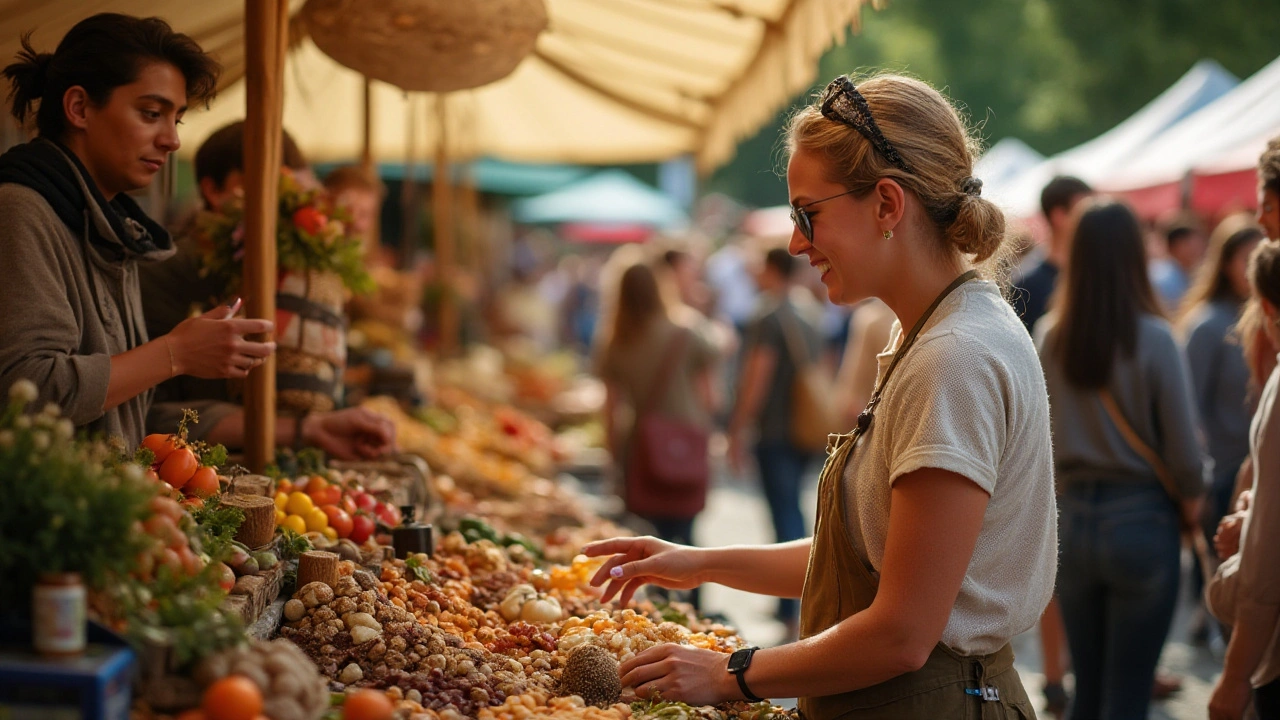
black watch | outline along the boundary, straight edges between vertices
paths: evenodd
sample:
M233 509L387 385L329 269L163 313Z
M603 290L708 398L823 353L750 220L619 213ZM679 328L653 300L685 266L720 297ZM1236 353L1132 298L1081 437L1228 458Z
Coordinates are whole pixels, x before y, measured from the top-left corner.
M764 698L756 696L750 689L745 680L745 672L750 666L754 655L759 647L747 647L733 652L730 656L727 669L729 673L735 675L740 689L746 698L752 702L763 702Z

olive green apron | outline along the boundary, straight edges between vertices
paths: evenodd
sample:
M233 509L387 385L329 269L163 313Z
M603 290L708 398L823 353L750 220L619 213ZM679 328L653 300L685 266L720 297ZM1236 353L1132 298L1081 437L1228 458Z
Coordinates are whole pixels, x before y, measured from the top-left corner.
M939 642L922 668L868 688L835 695L801 698L798 705L806 720L935 720L945 718L982 720L1035 719L1035 713L1014 667L1013 651L1008 644L990 655L964 657ZM801 598L801 638L811 637L870 607L879 583L854 550L847 531L842 478L858 439L869 427L883 387L932 312L950 292L974 275L967 272L943 292L904 340L852 434L831 436L827 459L819 481L817 522Z

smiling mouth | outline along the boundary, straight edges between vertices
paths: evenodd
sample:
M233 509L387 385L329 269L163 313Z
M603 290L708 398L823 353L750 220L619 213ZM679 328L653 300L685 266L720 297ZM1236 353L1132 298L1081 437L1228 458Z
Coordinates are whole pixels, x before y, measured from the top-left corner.
M163 161L159 161L146 159L143 159L143 163L155 171L159 171L163 165Z
M823 277L832 269L831 263L825 261L814 264L814 267L818 269Z

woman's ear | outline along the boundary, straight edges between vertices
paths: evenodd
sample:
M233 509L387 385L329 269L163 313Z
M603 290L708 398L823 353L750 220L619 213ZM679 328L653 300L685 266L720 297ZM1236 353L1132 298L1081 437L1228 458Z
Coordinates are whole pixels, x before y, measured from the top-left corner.
M905 213L905 192L900 184L892 178L881 178L877 183L874 191L877 199L876 216L877 222L880 226L881 231L891 231L900 223Z
M66 118L71 127L83 130L87 127L88 121L87 117L90 106L90 100L85 89L81 86L77 85L68 88L63 97L63 107Z

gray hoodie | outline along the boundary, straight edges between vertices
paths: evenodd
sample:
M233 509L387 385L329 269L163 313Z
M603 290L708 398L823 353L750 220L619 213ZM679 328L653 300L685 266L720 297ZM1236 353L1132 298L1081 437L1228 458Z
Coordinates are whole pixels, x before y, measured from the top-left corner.
M173 254L172 246L141 255L130 252L119 239L77 171L76 176L89 199L84 229L72 232L39 192L15 183L0 184L0 338L0 391L22 378L32 380L40 391L34 410L54 402L79 429L121 438L131 451L144 438L146 413L153 394L150 390L104 412L111 370L111 357L148 342L140 296L137 263L160 260ZM123 248L124 260L114 261L104 258L87 239L91 222L103 238Z

